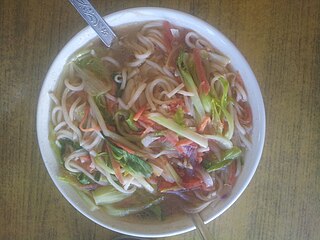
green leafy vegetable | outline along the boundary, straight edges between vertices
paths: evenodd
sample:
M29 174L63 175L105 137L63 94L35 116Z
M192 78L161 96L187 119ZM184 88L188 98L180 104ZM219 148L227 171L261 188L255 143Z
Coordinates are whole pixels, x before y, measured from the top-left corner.
M127 171L134 175L140 175L145 177L148 178L150 177L152 172L152 168L150 164L139 157L124 150L115 146L115 145L110 142L108 142L109 145L112 151L113 156L115 160L119 162L122 167Z
M101 152L95 156L94 161L97 166L101 168L106 172L110 173L111 174L115 174L115 173L112 167L111 161L108 153L106 152Z
M88 192L85 192L77 190L76 191L78 194L83 200L88 207L90 211L94 211L99 209L99 208L95 203L91 196Z
M134 120L133 122L133 118L134 114L131 112L128 118L125 120L131 130L136 131L138 131L139 130L135 124Z
M242 151L240 148L235 146L236 147L234 147L231 149L226 150L223 155L223 160L233 160L237 158L241 155Z
M60 150L60 162L63 166L64 164L64 160L63 160L66 153L69 147L69 152L71 147L71 151L73 151L78 150L83 148L79 145L79 143L73 141L67 138L63 138L59 140L58 141L61 147Z
M196 143L203 147L207 147L208 145L208 139L201 135L197 133L192 131L188 128L184 127L181 126L171 119L165 117L161 114L157 113L149 113L148 118L155 122L184 137L191 140Z
M90 51L86 51L78 55L76 59L74 61L77 66L82 69L85 69L93 73L97 78L101 79L106 78L109 74L101 59L93 55L92 55Z
M100 187L93 191L92 190L92 195L96 204L99 205L109 204L121 201L124 199L128 198L131 194L124 193L120 192L110 185L106 186Z
M139 136L134 134L139 130L135 122L133 119L134 114L132 112L125 110L120 110L116 112L114 117L117 130L121 135L125 137L129 140L133 142L138 142L141 140Z
M221 161L215 161L207 159L202 162L202 166L209 172L215 171L225 167L229 165L231 162L239 157L240 157L242 152L240 148L236 147L231 148L233 149L229 149L224 152L223 156Z
M88 177L83 173L82 173L78 175L77 178L80 183L84 185L91 184L91 182L92 182L90 178Z
M103 96L101 93L100 95L96 95L94 98L94 100L105 122L110 125L114 125L114 121L112 115L108 112L106 108L106 104L105 104L102 102Z
M165 197L161 196L149 202L133 206L127 207L119 207L112 205L114 204L108 205L104 205L105 208L108 214L112 216L125 216L136 213L140 212L153 206L158 205L162 200L163 202L164 198Z

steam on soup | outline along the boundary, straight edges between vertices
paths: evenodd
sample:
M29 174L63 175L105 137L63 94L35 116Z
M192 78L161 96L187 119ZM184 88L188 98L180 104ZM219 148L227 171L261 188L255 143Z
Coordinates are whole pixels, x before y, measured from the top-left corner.
M250 134L252 126L252 118L246 90L239 74L230 68L230 60L211 46L211 44L194 31L176 26L166 21L158 21L115 29L120 37L111 48L106 48L98 39L91 42L72 56L66 66L60 82L55 91L50 93L53 102L51 117L53 146L57 152L63 167L61 178L75 187L92 210L100 208L115 216L150 213L159 216L168 213L169 205L173 203L182 211L196 213L227 196L235 183L243 164L242 159L245 151L250 145Z

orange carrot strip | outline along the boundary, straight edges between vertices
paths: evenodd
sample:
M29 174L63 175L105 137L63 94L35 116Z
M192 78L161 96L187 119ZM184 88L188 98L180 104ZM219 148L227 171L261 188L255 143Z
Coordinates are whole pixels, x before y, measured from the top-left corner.
M146 106L143 106L143 107L138 110L140 111L136 111L138 112L134 115L133 119L134 121L138 121L138 120L141 116L144 111L146 110Z
M203 120L199 127L198 128L198 132L202 133L207 125L211 120L212 119L208 116L206 116Z
M126 146L123 145L123 144L116 142L113 143L115 144L119 147L131 154L135 154L135 151L132 150Z
M178 141L175 146L178 147L185 146L189 145L193 143L193 141L188 139L183 139L179 141Z
M112 157L111 160L111 161L113 169L115 173L115 175L121 184L124 184L124 180L121 172L120 164L113 159Z
M88 108L86 108L84 117L82 119L80 123L79 127L81 131L86 132L99 131L101 130L100 126L99 126L95 124L94 123L92 128L84 128L83 126L85 123L88 117L90 109Z

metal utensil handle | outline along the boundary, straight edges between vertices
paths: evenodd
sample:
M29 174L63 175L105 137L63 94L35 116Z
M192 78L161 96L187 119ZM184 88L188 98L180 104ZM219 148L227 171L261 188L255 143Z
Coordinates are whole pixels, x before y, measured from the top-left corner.
M212 235L208 230L204 224L202 219L199 214L200 213L196 213L194 214L190 214L190 218L191 217L193 222L198 230L202 239L203 240L213 240L213 236Z
M110 27L105 21L98 13L88 0L69 0L70 2L76 9L80 14L86 21L96 32L104 43L109 47L110 47L113 41L116 37L115 33L113 31Z

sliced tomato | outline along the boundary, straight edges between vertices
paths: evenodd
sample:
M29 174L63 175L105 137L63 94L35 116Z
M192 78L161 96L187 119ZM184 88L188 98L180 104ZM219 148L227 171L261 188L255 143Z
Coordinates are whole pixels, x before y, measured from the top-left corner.
M172 190L178 190L179 187L176 182L172 183L166 181L161 177L159 177L158 180L158 191L163 192L164 192Z
M195 176L188 176L183 179L182 186L187 189L194 189L202 187L203 181L197 177Z

